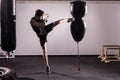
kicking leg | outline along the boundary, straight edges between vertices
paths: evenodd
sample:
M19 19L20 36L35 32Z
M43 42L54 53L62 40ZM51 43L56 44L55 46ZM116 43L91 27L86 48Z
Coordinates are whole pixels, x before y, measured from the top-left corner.
M74 20L72 19L74 18L70 18L66 19L61 19L54 22L53 23L53 27L54 27L61 23L68 22L68 23Z

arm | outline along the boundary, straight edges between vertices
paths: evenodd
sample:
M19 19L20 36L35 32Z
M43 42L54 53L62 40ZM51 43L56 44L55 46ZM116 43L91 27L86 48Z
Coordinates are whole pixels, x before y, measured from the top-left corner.
M44 21L42 22L37 22L33 19L32 18L30 22L32 26L38 27L41 28L39 27L44 27L45 26L45 22Z

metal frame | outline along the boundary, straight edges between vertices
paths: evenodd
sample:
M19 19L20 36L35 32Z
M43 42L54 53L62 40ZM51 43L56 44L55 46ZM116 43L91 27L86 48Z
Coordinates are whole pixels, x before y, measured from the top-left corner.
M101 59L101 61L107 63L113 61L120 61L120 45L103 45L102 49L102 53L97 57ZM108 54L108 50L118 50L119 51L117 55L114 53L113 52L112 56Z

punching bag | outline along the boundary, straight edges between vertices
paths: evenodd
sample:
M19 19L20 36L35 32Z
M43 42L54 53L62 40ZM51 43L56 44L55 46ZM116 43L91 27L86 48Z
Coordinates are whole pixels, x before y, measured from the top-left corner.
M15 19L15 0L1 0L1 46L2 50L9 52L15 50L16 46L16 34Z
M74 1L70 3L71 5L71 14L74 18L74 19L71 23L70 28L73 39L77 42L78 57L78 71L80 71L80 61L79 48L79 44L78 46L79 40L80 42L83 38L85 34L85 27L84 22L82 18L83 18L86 12L86 2L81 1L83 0L77 0L79 1Z
M81 41L84 36L85 32L85 30L84 21L82 19L84 16L86 12L86 2L81 1L77 0L79 1L74 1L70 3L71 5L71 13L74 18L73 22L72 20L70 27L71 25L71 32L73 39L77 42Z
M71 33L73 37L73 39L77 42L81 41L83 38L85 33L85 29L83 20L81 20L83 19L77 20L76 19L71 22L70 30L71 28Z
M80 1L79 0L77 1L71 2L71 12L72 16L76 19L76 18L80 18L84 17L86 10L86 2Z

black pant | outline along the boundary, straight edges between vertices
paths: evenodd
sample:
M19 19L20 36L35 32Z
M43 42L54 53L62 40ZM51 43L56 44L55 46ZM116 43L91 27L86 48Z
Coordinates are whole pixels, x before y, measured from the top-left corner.
M47 42L47 36L49 32L53 30L53 23L51 23L49 24L44 27L45 33L41 35L42 34L37 33L38 38L39 36L40 42L41 47L42 46L46 43L44 42Z

